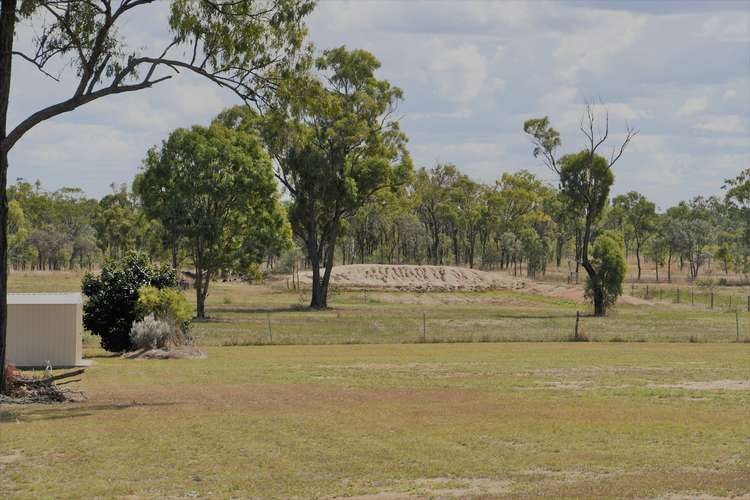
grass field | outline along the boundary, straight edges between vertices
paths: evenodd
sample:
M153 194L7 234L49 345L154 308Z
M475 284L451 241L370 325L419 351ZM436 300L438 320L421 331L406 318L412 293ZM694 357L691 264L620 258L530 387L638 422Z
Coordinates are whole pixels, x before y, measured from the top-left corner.
M511 291L430 293L361 291L333 293L329 300L332 309L314 313L306 309L308 297L287 289L282 281L269 286L218 282L213 284L207 303L208 321L194 323L193 333L200 345L227 346L269 344L320 344L375 343L532 341L559 341L568 339L574 332L576 310L587 315L591 306L564 299ZM662 301L652 299L645 305L621 305L611 310L607 318L583 317L580 327L593 341L732 342L737 341L737 325L734 310L718 306L727 302L728 293L734 293L736 305L744 294L750 295L750 289L736 288L716 289L716 307L712 310L701 303L692 306L684 300L679 304L671 303L674 299L665 287ZM80 291L80 275L73 273L14 273L9 284L11 291ZM750 315L746 308L739 308L740 341L750 340ZM98 339L88 337L86 345L97 346ZM194 295L188 291L188 299L194 302Z
M501 344L210 347L207 360L138 361L100 356L81 384L87 401L59 406L3 407L0 488L9 497L213 496L218 497L322 497L384 493L471 496L537 495L607 497L705 493L723 495L750 493L750 418L749 344L509 343Z
M327 498L361 496L377 499L420 497L665 497L750 495L750 343L735 343L735 314L667 303L618 307L608 319L582 318L582 329L598 343L526 342L521 340L562 340L572 332L575 311L584 307L571 301L515 292L428 294L347 292L332 296L333 310L314 313L302 310L300 299L286 288L216 283L207 308L213 320L195 325L196 342L208 350L207 360L129 360L104 353L89 335L84 352L96 361L76 387L85 393L84 401L59 405L0 406L0 498L103 497ZM76 291L78 276L13 275L11 291ZM743 338L750 336L750 316L742 313ZM336 345L259 345L268 342ZM424 326L428 343L419 344Z

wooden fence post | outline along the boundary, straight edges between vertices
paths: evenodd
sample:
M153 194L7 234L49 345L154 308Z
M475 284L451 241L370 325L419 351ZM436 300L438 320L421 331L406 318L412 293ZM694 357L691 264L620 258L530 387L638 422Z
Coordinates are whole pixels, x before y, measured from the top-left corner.
M576 319L575 328L574 339L577 340L579 339L579 329L580 313L578 310L576 313Z
M710 295L710 308L713 309L714 305L714 292L711 292Z
M270 313L267 313L268 335L269 333L269 343L273 343L272 333L270 317Z
M740 340L740 334L739 317L739 313L737 309L735 310L736 322L736 341L739 342Z
M679 304L680 302L680 290L681 289L677 288L676 293L676 303Z

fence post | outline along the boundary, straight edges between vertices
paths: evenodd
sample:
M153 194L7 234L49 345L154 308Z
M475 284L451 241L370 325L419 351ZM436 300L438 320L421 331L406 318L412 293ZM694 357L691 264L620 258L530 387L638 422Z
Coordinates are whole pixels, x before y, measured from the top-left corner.
M732 306L732 296L730 293L729 300L729 307L731 310Z
M710 308L713 309L714 305L714 292L711 292L710 295Z
M649 297L648 298L649 292L649 287L650 286L646 285L645 298L647 301Z
M676 303L679 304L680 302L680 290L681 289L677 288L676 293Z
M735 309L736 323L736 341L739 342L740 340L740 333L739 318L739 314L738 309Z
M576 319L575 328L574 339L577 340L579 339L579 329L580 313L578 310L576 313Z
M270 317L270 313L271 312L267 313L268 335L269 333L269 343L273 343L272 333Z
M691 305L694 305L694 291L691 287Z

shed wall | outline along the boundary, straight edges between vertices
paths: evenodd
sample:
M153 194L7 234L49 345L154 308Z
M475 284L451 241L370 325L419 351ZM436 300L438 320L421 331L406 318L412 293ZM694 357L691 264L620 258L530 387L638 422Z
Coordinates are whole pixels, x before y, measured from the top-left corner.
M72 366L79 364L82 358L81 345L82 323L82 306L78 304L8 304L8 334L7 353L8 361L18 366L44 366L49 359L53 367Z

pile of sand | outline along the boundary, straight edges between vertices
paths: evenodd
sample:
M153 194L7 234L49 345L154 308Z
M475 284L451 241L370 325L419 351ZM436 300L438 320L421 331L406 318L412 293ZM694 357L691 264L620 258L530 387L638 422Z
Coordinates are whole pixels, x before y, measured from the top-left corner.
M416 291L472 291L494 289L524 289L527 285L525 281L497 273L492 273L466 268L443 266L393 265L379 265L365 264L357 265L335 266L332 270L331 281L334 287L344 289L370 289ZM311 272L300 273L301 283L311 284Z
M332 269L331 282L333 287L343 290L359 290L364 289L373 290L396 291L434 292L500 290L517 290L584 303L588 302L584 296L583 285L569 285L562 283L541 283L511 276L504 272L490 272L459 267L421 265L398 265L356 264L354 265L336 266ZM630 296L624 294L618 301L625 304L654 306L653 302ZM300 274L300 283L309 286L313 280L311 270Z

